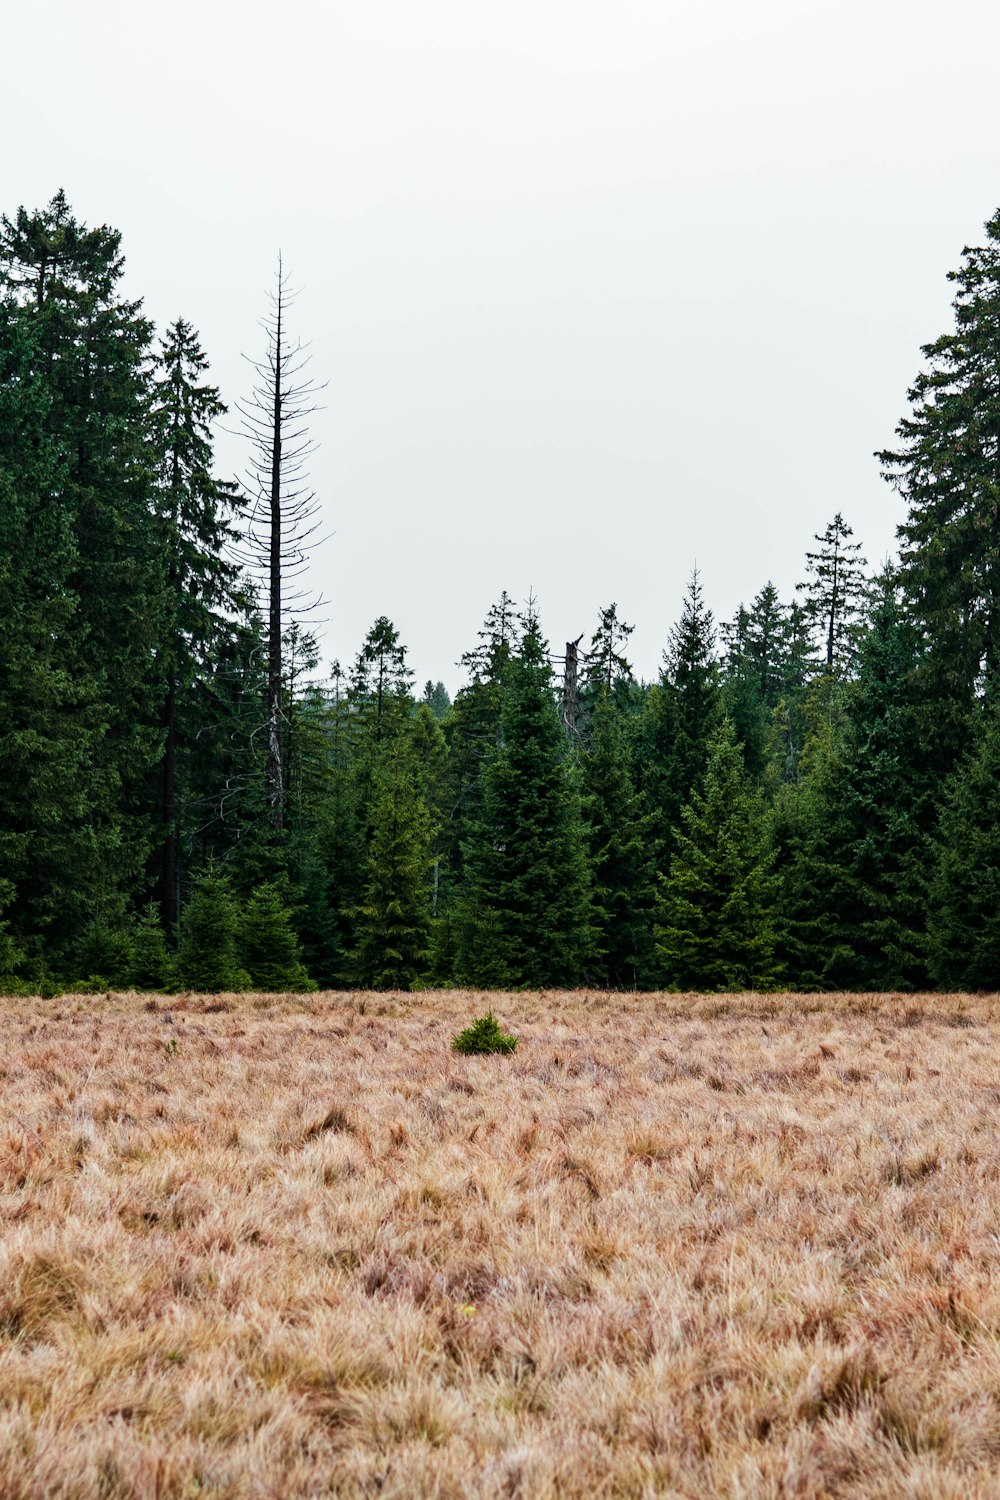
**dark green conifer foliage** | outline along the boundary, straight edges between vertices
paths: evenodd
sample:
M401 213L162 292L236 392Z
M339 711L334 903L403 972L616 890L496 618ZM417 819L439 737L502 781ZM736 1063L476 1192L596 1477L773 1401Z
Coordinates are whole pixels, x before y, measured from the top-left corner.
M695 569L686 591L681 617L670 636L659 681L647 693L642 707L636 756L637 785L642 796L645 821L647 869L639 904L645 928L641 974L642 985L652 986L662 982L653 942L654 909L660 876L668 870L680 828L683 810L704 773L708 744L720 712L721 692L713 618L705 603L699 575Z
M130 954L129 983L135 988L141 990L164 990L170 985L173 975L159 911L155 903L149 903L133 923L130 938Z
M780 750L780 774L784 781L791 782L795 777L808 733L807 704L810 686L815 676L815 650L804 605L794 600L787 611L787 653L783 661L781 695L772 712Z
M293 925L293 918L282 890L276 882L265 882L254 891L246 905L239 922L239 951L242 964L248 975L250 988L272 992L300 992L317 989L301 961L299 943Z
M523 622L512 597L504 590L497 601L488 611L483 627L478 633L478 645L461 656L461 664L468 672L471 679L499 685L502 681L507 664L516 653L521 641Z
M685 812L668 876L662 878L657 913L656 944L663 977L672 988L719 990L772 988L777 979L775 919L776 885L773 877L766 814L760 795L751 785L730 723L724 719L711 738L703 788L695 793Z
M766 774L771 737L771 715L764 697L751 643L750 612L741 605L733 621L721 627L725 648L722 664L721 701L723 711L733 725L736 738L743 747L745 765L752 779L759 783Z
M534 612L528 614L520 647L504 674L499 743L490 751L483 774L482 819L466 848L466 862L471 878L460 952L461 975L467 983L499 985L574 985L588 974L593 945L590 875L577 779L559 716L546 647Z
M421 703L426 704L438 721L443 721L447 716L451 701L445 685L442 681L433 682L429 680L425 683Z
M45 210L0 219L0 296L4 305L5 362L13 355L21 370L14 399L15 422L23 411L30 424L41 418L41 441L24 477L14 482L18 502L7 522L15 532L37 523L26 560L15 568L24 583L47 541L53 542L52 574L39 582L31 612L59 625L58 634L40 641L43 657L42 703L24 702L6 726L16 758L45 736L54 714L59 718L52 749L41 752L54 777L30 775L30 786L12 793L11 822L20 927L50 933L52 948L70 952L88 918L119 922L129 895L141 885L151 834L142 806L147 777L160 749L153 655L162 632L164 562L150 502L155 474L148 439L148 372L151 325L119 291L123 268L119 234L105 226L91 230L77 222L61 192ZM37 818L38 837L29 862L15 856L30 815Z
M504 674L520 640L520 626L511 597L505 591L488 612L476 647L462 655L461 662L470 678L458 691L443 726L448 748L448 759L442 795L442 815L437 838L449 888L444 894L446 906L468 894L471 877L465 866L465 846L482 818L484 768L499 739ZM439 902L439 920L448 915Z
M50 401L41 371L33 327L9 298L0 302L0 767L0 866L21 888L10 887L10 919L14 932L41 937L57 918L73 931L83 919L88 903L72 858L73 834L90 806L92 793L85 776L96 730L86 688L67 668L63 648L78 603L70 582L77 555L69 513L50 500L60 483L62 462L57 444L47 435Z
M328 687L313 678L320 657L314 636L293 623L284 640L285 679L285 835L282 850L305 968L323 989L333 987L344 980L334 876L340 854L343 831L337 822L342 805L341 730L342 683L339 665L335 665L335 681Z
M354 978L361 986L377 989L409 989L425 971L429 957L430 903L428 883L430 860L430 818L419 794L412 757L400 746L393 753L387 754L377 768L373 789L372 820L363 899L355 920L357 944L354 956Z
M770 782L792 774L804 733L802 706L808 682L813 652L804 625L801 606L783 606L773 583L768 582L746 609L741 605L734 620L721 628L725 647L723 663L722 708L733 724L737 740L743 744L747 769L755 780Z
M805 613L818 636L827 674L841 678L849 671L853 661L866 590L864 572L866 559L860 555L860 543L851 541L853 531L839 511L822 533L813 538L819 545L818 551L806 553L808 578L797 586L803 595Z
M430 830L429 873L430 909L432 925L430 971L443 961L445 947L450 949L454 896L454 878L447 858L448 842L445 830L451 809L449 805L449 751L442 725L426 702L417 705L410 727L408 751L412 764L414 780L420 798L427 810ZM447 974L438 973L438 977L450 980L453 974L453 964L449 963Z
M75 946L70 979L92 985L101 984L124 987L130 982L132 966L132 952L129 932L123 927L115 927L97 918L83 930Z
M191 691L197 679L211 675L214 649L226 625L220 612L232 606L237 570L225 551L236 535L229 519L238 504L237 486L213 477L213 424L227 411L216 387L205 382L208 362L193 326L179 318L167 329L158 354L150 418L160 468L154 500L166 559L166 598L162 641L157 657L161 677L163 753L160 771L161 870L160 891L164 923L169 932L175 928L178 902L180 833L179 794L189 792L178 758L193 753L192 739L200 727Z
M179 981L185 988L206 992L237 991L249 988L249 976L239 963L237 952L239 914L229 883L216 869L210 867L194 882L181 916L180 939L176 960L176 970Z
M624 653L634 628L619 618L617 605L613 603L600 611L597 628L584 655L582 693L585 709L602 697L610 698L619 709L633 707L635 682L631 666Z
M674 843L674 831L680 824L681 814L704 770L708 742L719 718L720 686L713 617L704 600L699 572L695 569L688 585L680 620L671 632L659 685L649 694L643 715L642 786L652 822L653 857L661 871L667 867Z
M689 583L680 620L672 632L666 655L666 678L672 690L674 733L667 783L677 810L686 803L705 766L706 749L719 716L719 677L713 616L705 603L699 573L695 569Z
M620 989L636 988L647 960L647 925L641 904L647 872L646 846L647 824L633 779L627 718L604 691L591 707L589 740L579 760L592 871L595 948L593 972L601 984Z
M367 843L371 827L376 774L383 763L409 734L414 707L412 694L413 674L407 664L407 650L391 620L380 615L369 631L355 661L348 692L351 767L360 828Z
M413 725L412 673L407 664L407 651L390 619L380 615L369 630L352 668L345 698L337 702L331 722L332 746L338 768L336 779L337 825L331 829L331 885L338 908L336 982L347 984L356 981L359 913L367 901L368 861L375 835L376 805L385 788L380 783L388 766L408 751Z
M8 924L2 915L12 905L14 897L14 888L8 880L0 879L0 994L16 992L21 982L20 978L27 958L26 952L19 945L8 929Z
M369 746L378 746L397 735L411 714L413 674L406 663L407 649L400 641L398 632L386 616L379 616L367 635L355 662L350 684L350 694L356 733Z
M504 1032L503 1028L493 1013L490 1011L478 1018L454 1037L451 1044L453 1050L464 1055L512 1054L517 1048L518 1038L512 1034Z
M927 769L940 783L964 753L980 683L1000 670L1000 557L996 544L998 483L997 452L1000 441L1000 209L985 225L985 242L963 250L962 265L947 278L955 285L954 329L921 349L926 363L907 394L912 412L897 425L898 449L879 454L885 476L907 501L908 515L900 530L902 580L922 635L921 694L928 707L919 727Z
M323 889L319 900L328 907L329 920L321 934L318 920L312 922L312 930L322 940L306 949L312 970L325 988L346 988L354 982L353 948L355 944L354 917L362 901L365 876L368 803L362 804L357 769L354 763L355 741L354 709L339 663L334 663L325 722L329 779L323 807L322 847ZM371 780L366 768L363 786L367 789Z
M789 967L796 981L825 988L879 990L915 988L926 980L923 945L925 834L932 821L919 764L914 672L918 646L912 624L902 610L895 579L887 573L879 582L867 631L858 648L856 678L845 701L845 731L815 758L809 783L797 793L804 804L796 816L793 841L785 850L784 882Z
M583 694L585 725L578 754L592 872L595 949L593 972L600 982L615 988L635 988L646 964L648 927L642 907L646 869L647 823L635 784L632 759L635 736L635 685L631 667L623 653L633 628L619 619L615 604L601 610L598 625L585 656Z
M1000 701L992 690L976 724L974 743L965 760L956 769L946 787L937 837L929 898L929 947L931 971L938 985L945 990L997 990L1000 986Z
M824 974L850 957L846 950L833 948L825 889L826 871L817 859L817 849L822 841L827 808L825 788L830 778L826 762L834 752L828 741L818 745L811 741L803 754L795 780L780 786L771 813L771 838L779 884L777 951L789 988L812 991L831 987Z
M440 722L426 703L417 705L409 724L407 739L403 742L412 764L414 776L421 796L431 816L432 825L438 824L447 814L447 796L446 785L448 765L448 745Z
M266 688L266 656L261 619L247 598L214 636L211 674L198 673L190 686L189 754L185 757L183 791L178 803L181 831L181 862L187 868L197 868L223 859L235 884L245 890L265 873L280 873L283 853L270 836L265 766L266 751L261 704Z

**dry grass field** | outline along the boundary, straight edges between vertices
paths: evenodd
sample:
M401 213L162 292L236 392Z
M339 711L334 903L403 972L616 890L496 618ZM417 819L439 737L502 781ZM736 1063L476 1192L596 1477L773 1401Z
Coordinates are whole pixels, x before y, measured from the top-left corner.
M449 1037L487 1004L483 996L461 992L410 996L100 997L0 1001L0 1497L21 1497L626 1497L980 1497L1000 1495L1000 1000L962 997L635 997L588 994L489 997L522 1042L513 1058L462 1058L449 1053Z

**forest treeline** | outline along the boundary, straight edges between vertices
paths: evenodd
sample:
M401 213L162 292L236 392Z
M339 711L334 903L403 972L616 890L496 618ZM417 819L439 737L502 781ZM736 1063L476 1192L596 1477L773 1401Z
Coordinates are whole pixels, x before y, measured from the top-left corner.
M212 434L226 411L195 330L182 317L158 335L139 303L123 295L120 234L80 223L61 192L43 209L0 219L0 988L50 993L66 985L224 988L391 987L457 983L477 987L976 989L1000 985L1000 212L954 274L954 327L927 347L892 450L877 457L905 506L897 559L873 574L841 512L804 552L801 587L784 600L770 582L752 579L734 620L715 624L696 573L676 607L657 682L637 681L629 662L629 624L610 602L580 642L549 647L535 602L495 601L475 642L456 642L464 678L452 702L440 682L417 689L395 626L380 613L352 662L321 676L316 641L282 577L307 562L311 510L300 472L309 386L295 383L295 345L283 345L281 284L263 361L255 488L217 475Z

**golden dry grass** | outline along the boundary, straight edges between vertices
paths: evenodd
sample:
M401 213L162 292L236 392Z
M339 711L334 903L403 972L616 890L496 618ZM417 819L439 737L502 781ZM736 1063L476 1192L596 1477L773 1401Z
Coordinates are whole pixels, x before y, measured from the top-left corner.
M949 997L648 997L419 995L0 1001L0 1496L10 1497L490 1496L963 1497L1000 1495L1000 1286L998 1282L1000 1001ZM523 1039L514 1058L458 1058L448 1038L489 1002Z

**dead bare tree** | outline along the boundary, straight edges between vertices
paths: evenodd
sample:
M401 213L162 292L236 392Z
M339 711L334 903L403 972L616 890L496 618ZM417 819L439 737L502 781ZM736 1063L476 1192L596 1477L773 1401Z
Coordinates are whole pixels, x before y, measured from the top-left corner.
M565 729L571 737L575 737L579 731L579 648L582 636L566 643L562 691L562 716Z
M246 535L241 559L259 579L267 599L268 664L266 698L267 782L271 827L276 833L284 828L286 791L284 769L283 638L287 628L324 602L302 583L319 526L319 502L308 481L307 464L316 447L309 435L308 418L319 409L315 399L323 388L306 374L309 358L304 345L288 333L287 313L294 300L279 253L275 287L268 295L268 310L260 323L267 339L262 359L247 359L256 376L249 398L235 404L242 419L242 434L250 444L251 455L243 483L246 505Z

